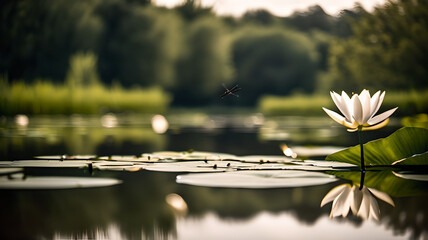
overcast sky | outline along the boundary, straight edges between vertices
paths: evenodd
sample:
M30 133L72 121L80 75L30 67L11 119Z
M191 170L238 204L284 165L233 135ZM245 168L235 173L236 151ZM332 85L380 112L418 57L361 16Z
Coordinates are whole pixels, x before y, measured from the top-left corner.
M361 0L357 1L351 0L200 0L203 6L212 6L217 13L221 15L230 15L239 16L248 10L255 9L266 9L276 16L287 16L297 10L304 10L311 6L318 4L329 14L334 15L338 14L340 10L352 8L356 2L360 2L366 10L371 11L374 6L385 3L387 0ZM154 0L155 4L162 6L173 7L180 3L184 2L184 0Z

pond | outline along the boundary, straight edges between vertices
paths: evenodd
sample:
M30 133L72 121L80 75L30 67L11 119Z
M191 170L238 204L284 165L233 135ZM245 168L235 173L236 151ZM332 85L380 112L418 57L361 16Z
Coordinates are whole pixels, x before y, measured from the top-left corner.
M388 169L369 171L364 175L367 186L362 192L371 190L367 214L380 210L380 216L353 215L350 209L346 217L330 218L332 202L320 207L323 199L334 198L334 191L353 192L351 179L361 179L360 171L328 171L342 167L321 165L326 153L358 144L358 138L333 122L328 116L312 117L291 116L283 117L267 117L257 113L239 114L226 114L178 113L167 115L168 125L159 117L159 123L152 122L153 116L132 114L95 116L53 116L0 118L0 156L4 166L14 164L17 173L0 173L7 183L18 183L12 187L0 184L0 239L9 239L229 239L422 239L428 237L428 183L424 174L416 176ZM392 119L387 127L363 135L365 142L390 135L401 127L399 119ZM308 162L291 165L278 160L284 157L284 145ZM156 169L158 163L150 163L156 158L167 161L168 169ZM187 173L203 164L210 173ZM377 193L373 186L389 185L387 193ZM185 163L173 161L174 156L187 157ZM230 176L231 170L238 170L243 180L239 180L236 175ZM47 157L58 158L53 165L47 164ZM35 184L18 185L32 180ZM82 160L72 159L79 154ZM93 159L98 156L107 156L103 159ZM134 163L143 157L145 161Z

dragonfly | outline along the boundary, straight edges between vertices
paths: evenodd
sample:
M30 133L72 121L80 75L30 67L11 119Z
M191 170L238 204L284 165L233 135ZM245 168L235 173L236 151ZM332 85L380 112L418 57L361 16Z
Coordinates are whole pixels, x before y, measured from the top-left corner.
M236 94L235 93L241 90L243 88L239 88L238 85L233 86L231 89L229 89L226 87L224 83L221 85L227 90L222 94L221 94L220 98L223 98L228 95L232 95L238 97L240 96Z

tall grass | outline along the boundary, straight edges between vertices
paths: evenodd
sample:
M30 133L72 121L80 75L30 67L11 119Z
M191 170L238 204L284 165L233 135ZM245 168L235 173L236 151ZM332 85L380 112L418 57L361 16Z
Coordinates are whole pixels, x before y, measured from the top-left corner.
M258 103L258 110L265 114L272 115L316 115L325 114L321 107L325 107L336 111L337 109L332 100L329 94L324 95L301 95L285 96L271 96L269 95L261 97ZM422 113L428 113L428 90L424 90L422 91L413 91L393 92L389 91L387 92L383 103L380 112L390 109L394 107L400 107L393 115L398 116L412 115Z
M155 87L143 89L141 88L125 89L117 85L112 87L106 87L100 84L95 84L83 86L58 85L47 81L40 80L30 84L22 82L15 82L10 84L5 80L0 79L0 114L4 115L25 114L96 114L106 112L121 112L128 111L140 113L162 113L166 111L171 101L171 96L159 88Z

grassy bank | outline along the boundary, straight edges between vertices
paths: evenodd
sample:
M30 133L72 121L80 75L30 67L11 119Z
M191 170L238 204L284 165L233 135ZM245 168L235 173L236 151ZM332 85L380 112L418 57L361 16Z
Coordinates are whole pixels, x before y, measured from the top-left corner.
M316 115L325 114L321 107L325 107L335 111L337 110L329 94L324 95L296 95L284 97L280 96L265 96L260 99L258 103L258 110L267 115ZM387 110L398 106L399 108L395 114L399 116L410 115L421 113L428 113L428 90L423 91L397 92L387 92L380 111Z
M56 85L47 81L38 81L32 84L17 82L9 84L5 81L0 81L0 115L28 114L97 114L107 112L121 112L128 111L140 113L162 113L166 111L170 103L171 99L170 95L156 87L144 89L139 88L131 89L125 89L119 86L110 87L106 87L100 84L85 86L74 87L66 85Z

